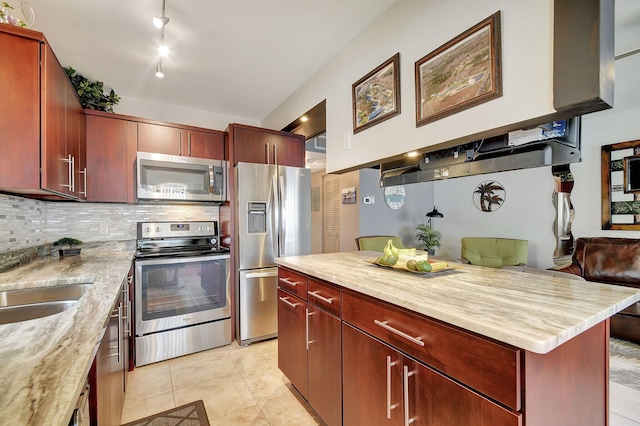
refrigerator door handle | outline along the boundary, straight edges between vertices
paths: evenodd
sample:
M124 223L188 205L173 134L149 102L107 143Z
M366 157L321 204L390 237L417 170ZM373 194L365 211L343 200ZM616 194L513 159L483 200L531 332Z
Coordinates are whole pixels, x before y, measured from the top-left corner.
M248 273L246 274L246 278L254 278L269 277L273 277L278 275L277 269L272 271L266 272L258 272Z
M278 225L278 234L279 246L278 255L285 255L286 222L286 215L284 203L285 203L284 196L285 182L283 176L280 176L278 189L279 189L279 200L280 198L279 209L280 219Z
M277 178L277 171L276 175L272 176L272 185L271 189L273 192L272 219L273 241L274 256L277 257L280 255L279 249L280 231L279 227L280 225L280 196Z

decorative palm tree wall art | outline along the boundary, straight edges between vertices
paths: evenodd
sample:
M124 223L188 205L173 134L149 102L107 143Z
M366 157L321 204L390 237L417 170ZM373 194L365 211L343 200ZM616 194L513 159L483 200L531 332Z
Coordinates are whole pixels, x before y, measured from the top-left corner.
M477 208L484 212L491 212L497 210L505 202L506 192L504 188L499 182L493 181L485 181L478 185L473 195L475 204Z

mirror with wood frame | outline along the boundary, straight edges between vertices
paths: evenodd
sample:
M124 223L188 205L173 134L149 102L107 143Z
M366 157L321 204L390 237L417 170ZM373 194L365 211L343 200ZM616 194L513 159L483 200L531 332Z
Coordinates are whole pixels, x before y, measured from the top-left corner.
M602 178L601 182L602 200L602 230L640 230L640 140L636 140L601 146L601 164Z

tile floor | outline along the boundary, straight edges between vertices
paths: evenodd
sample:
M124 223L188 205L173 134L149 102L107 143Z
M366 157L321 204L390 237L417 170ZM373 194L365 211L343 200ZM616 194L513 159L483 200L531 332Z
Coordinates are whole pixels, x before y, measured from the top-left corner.
M318 425L322 423L292 387L287 379L277 368L277 339L241 347L234 342L230 345L138 368L130 373L121 423L125 423L196 400L203 400L211 424L228 426L241 425L290 426ZM611 382L610 387L610 426L640 426L640 391Z
M294 425L299 426L323 424L300 397L277 367L277 339L241 347L236 343L207 351L137 368L129 375L121 424L197 400L203 400L211 425L233 426L238 425Z

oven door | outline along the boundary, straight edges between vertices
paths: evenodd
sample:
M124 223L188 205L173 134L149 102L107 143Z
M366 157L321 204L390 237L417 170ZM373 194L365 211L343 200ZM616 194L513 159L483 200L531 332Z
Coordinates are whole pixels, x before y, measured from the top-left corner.
M230 318L229 269L229 254L216 255L139 259L135 259L135 302L136 332L137 336Z

